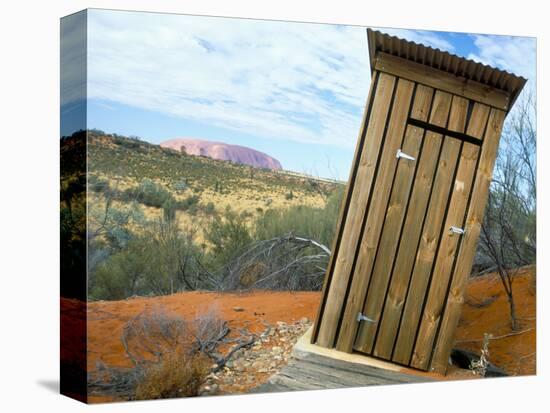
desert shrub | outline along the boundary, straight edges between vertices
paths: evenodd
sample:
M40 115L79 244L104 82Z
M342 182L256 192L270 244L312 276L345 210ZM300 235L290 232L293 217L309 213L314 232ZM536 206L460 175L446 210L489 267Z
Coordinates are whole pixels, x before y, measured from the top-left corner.
M291 233L295 235L312 239L330 248L334 234L335 227L337 220L343 191L339 188L330 195L324 208L311 207L303 205L295 206L285 209L274 209L268 210L263 214L258 216L255 222L255 230L254 237L259 240L265 240Z
M290 191L289 192L285 194L285 198L286 200L290 200L294 199L294 195L292 191L292 190Z
M186 180L184 179L182 179L174 184L174 189L177 191L181 191L181 192L185 191L188 187L189 186Z
M176 314L169 313L162 306L156 306L128 321L123 330L122 341L128 355L140 372L135 390L135 400L196 396L210 369L212 362L205 352L211 350L219 341L220 333L225 327L225 322L220 318L218 308L212 308L200 314L192 321L187 320Z
M132 139L118 139L116 142L116 143L129 149L136 149L140 147L141 145L139 141Z
M104 179L102 179L94 175L89 175L88 178L88 188L92 191L100 193L103 193L111 189L108 181Z
M135 366L150 363L158 363L171 354L175 353L180 354L185 350L189 350L192 345L192 336L189 322L180 316L166 311L164 307L158 305L144 311L144 312L129 320L124 326L121 340L125 348L126 353Z
M206 377L209 373L209 367L211 364L208 357L200 353L191 355L184 351L180 352L171 353L160 362L147 367L141 379L137 385L135 393L135 400L160 399L182 397L197 396L200 388Z
M162 206L163 212L163 216L165 221L174 221L176 216L176 204L175 200L171 197L164 202Z
M88 379L89 389L100 389L120 398L143 400L191 396L197 395L201 385L210 371L212 354L217 354L217 348L228 331L226 322L220 319L218 308L211 308L192 320L188 320L174 313L167 312L163 306L157 305L144 311L125 323L121 339L126 354L133 364L132 368L109 367L103 364L95 371L91 372Z
M213 203L214 202L209 202L205 205L204 210L204 212L209 215L211 215L215 213L215 207Z
M200 255L200 248L193 242L194 232L179 229L177 220L159 219L153 221L149 221L142 224L140 235L133 234L130 239L124 247L114 251L102 260L90 274L90 297L96 299L116 300L126 298L133 295L165 295L184 290L193 290L199 288L208 288L201 283L201 272L196 258Z
M227 207L223 213L214 217L209 227L205 229L204 234L205 238L212 246L212 251L210 255L211 260L211 264L215 267L223 266L227 264L253 241L246 223L246 219L243 215L238 213Z
M200 199L201 198L197 195L192 195L182 200L175 203L175 207L176 209L189 212L191 214L195 214L197 211L198 206Z
M129 241L125 248L117 252L105 259L98 265L93 274L93 285L91 285L90 298L113 300L123 299L133 295L145 293L144 278L151 269L150 265L152 256L154 252L146 239L138 238L134 238Z
M172 195L162 186L149 179L143 179L138 187L129 189L125 191L127 197L149 206L160 208L163 206L166 201L173 199Z

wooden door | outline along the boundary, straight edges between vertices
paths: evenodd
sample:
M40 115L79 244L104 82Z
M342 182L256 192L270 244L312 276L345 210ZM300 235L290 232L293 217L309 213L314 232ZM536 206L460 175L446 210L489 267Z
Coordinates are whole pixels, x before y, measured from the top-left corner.
M475 105L464 98L418 85L400 151L410 156L397 158L393 179L376 182L381 186L390 186L391 190L376 251L361 313L365 318L359 322L354 349L374 356L423 369L427 368L438 322L432 317L444 304L451 274L457 253L480 151L480 142L466 141L462 135L481 137L487 120L487 106ZM478 118L482 121L472 123L466 131L467 118ZM450 136L446 132L455 132Z
M373 187L373 193L361 233L352 287L347 301L363 301L360 313L356 313L356 329L353 345L353 350L421 369L427 369L439 323L438 317L446 301L451 275L460 243L480 152L480 146L489 111L489 107L443 91L398 79L393 103L394 129L387 131ZM400 131L399 122L401 116L403 125Z

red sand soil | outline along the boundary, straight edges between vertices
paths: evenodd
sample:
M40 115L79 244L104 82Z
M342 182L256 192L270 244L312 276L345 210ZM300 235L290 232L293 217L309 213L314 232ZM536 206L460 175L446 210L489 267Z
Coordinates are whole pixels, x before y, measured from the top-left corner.
M126 358L120 338L124 324L129 320L151 306L161 305L167 312L179 315L186 319L192 320L213 307L217 309L221 318L227 321L231 329L247 328L251 332L261 332L266 328L266 324L274 324L278 321L292 323L304 317L311 319L315 317L320 297L318 292L261 292L246 293L185 292L167 296L148 298L139 298L110 302L106 301L89 303L88 312L88 369L92 370L96 369L96 361L100 360L110 366L131 367L130 361ZM244 311L235 311L234 307L240 307Z
M489 344L489 359L492 363L501 368L511 375L536 375L536 267L530 267L519 270L513 281L513 290L518 322L516 331L511 330L509 303L498 275L492 273L471 280L467 288L462 315L455 339L455 347L471 350L479 354L481 349L484 333L493 334Z
M218 308L220 317L227 320L231 329L246 328L252 332L259 332L279 321L292 323L304 317L314 320L321 295L319 292L276 292L256 291L245 293L187 292L161 297L143 297L111 302L105 301L88 303L88 370L95 370L97 360L113 367L130 367L131 363L126 356L120 339L124 323L150 307L160 305L168 312L177 314L187 319L193 319L213 306ZM497 274L490 274L472 279L467 288L463 313L456 335L455 347L465 348L480 353L484 333L493 334L489 347L489 360L512 375L528 375L536 373L536 328L535 267L520 270L514 281L514 291L520 328L515 332L511 330L507 299ZM62 300L62 308L70 309L75 305L69 300ZM451 370L448 378L461 378ZM244 311L235 311L234 307L241 307ZM95 397L93 401L101 401Z

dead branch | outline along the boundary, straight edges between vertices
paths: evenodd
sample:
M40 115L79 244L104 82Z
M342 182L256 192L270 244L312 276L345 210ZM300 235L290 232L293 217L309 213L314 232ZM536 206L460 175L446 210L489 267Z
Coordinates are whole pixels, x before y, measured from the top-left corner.
M215 372L220 371L227 363L234 354L239 350L243 348L248 348L254 344L257 339L257 336L252 336L247 339L241 340L234 346L231 349L225 356L212 352L206 354L213 359L217 365L210 371Z
M491 340L497 340L506 338L523 334L534 330L536 328L534 327L527 329L498 336L492 336L488 339ZM463 343L476 342L480 342L484 340L483 338L479 339L461 340L456 340L455 343Z

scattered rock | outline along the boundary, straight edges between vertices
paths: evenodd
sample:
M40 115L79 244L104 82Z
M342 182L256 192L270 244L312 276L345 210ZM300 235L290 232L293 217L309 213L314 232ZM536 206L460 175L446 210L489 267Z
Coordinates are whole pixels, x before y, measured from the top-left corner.
M201 393L206 395L215 394L243 393L263 383L285 366L291 356L293 345L312 323L305 317L293 323L287 323L283 321L276 322L274 326L264 323L267 328L258 336L258 340L250 347L241 349L234 354L222 371L209 375L206 384L210 390L203 389ZM266 346L268 342L272 344Z
M234 308L233 306L233 311L238 312L243 312L244 310L244 308L239 306L235 306Z

